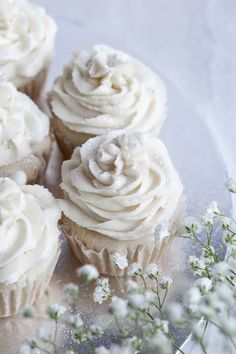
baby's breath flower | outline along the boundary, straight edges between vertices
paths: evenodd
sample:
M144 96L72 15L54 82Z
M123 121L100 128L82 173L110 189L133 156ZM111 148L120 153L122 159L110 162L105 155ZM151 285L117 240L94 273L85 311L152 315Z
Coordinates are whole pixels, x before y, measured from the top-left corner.
M211 308L217 313L221 312L222 308L223 310L224 305L223 301L220 298L216 292L210 292L205 296L204 301L205 305L206 305Z
M130 279L126 281L126 289L128 293L133 293L137 292L137 291L139 287L138 283Z
M202 258L204 259L205 263L210 264L214 263L215 261L216 252L213 246L207 246L202 248Z
M154 322L154 325L157 329L158 330L162 331L164 334L168 334L169 332L169 322L165 320L162 320L158 318L156 318Z
M185 232L188 234L197 233L195 232L200 232L202 227L200 222L197 218L190 216L186 218L185 218L184 222Z
M127 302L129 301L114 296L113 298L112 296L112 300L109 306L109 312L119 318L125 318L128 312Z
M128 302L131 308L141 310L145 310L147 309L149 304L148 303L145 297L145 295L141 294L130 294L128 298Z
M236 259L236 245L230 245L228 248L228 258L231 258Z
M196 275L202 276L205 272L206 268L206 264L204 260L195 256L190 256L189 259L189 263L191 267L191 268L194 272L195 276Z
M184 315L184 311L182 306L178 303L173 303L169 304L167 309L169 318L173 323L181 325L181 324L185 323Z
M149 341L149 344L151 348L155 350L155 354L171 354L172 352L172 347L171 342L169 339L163 332L159 331L155 334L153 335Z
M112 256L112 260L118 268L122 270L128 267L128 262L127 258L125 254L117 253L116 253Z
M79 268L78 268L76 272L79 277L82 277L83 281L86 281L84 282L88 283L93 280L97 279L99 277L99 273L96 267L92 265L88 264L87 264L83 266Z
M160 280L159 279L159 284L162 289L167 289L165 290L169 289L173 281L169 276L162 276Z
M169 225L166 221L162 221L164 222L158 224L155 228L154 233L155 242L157 247L159 247L160 243L162 243L164 239L168 238L170 235Z
M41 327L38 332L37 335L37 336L42 342L47 343L51 341L52 339L52 335L48 329L44 327Z
M56 304L53 304L49 305L47 309L47 313L51 319L56 320L58 320L61 316L66 310L65 306L63 306Z
M81 314L73 314L75 315L71 315L69 321L69 325L70 323L71 328L75 330L80 328L84 326L84 322L80 315Z
M69 319L69 324L73 331L74 337L77 343L81 343L87 340L88 335L87 334L84 327L84 323L79 313L73 315L71 315Z
M203 224L206 228L212 227L213 223L214 223L214 219L213 216L206 213L202 215L201 220Z
M122 346L119 346L115 344L114 344L108 349L103 346L99 347L95 349L95 354L121 354L119 353L126 354L133 354L133 352L130 348Z
M32 349L36 349L37 347L37 343L35 339L28 339L27 342L28 346Z
M231 178L227 181L226 186L227 188L230 192L235 193L236 193L236 180L232 178Z
M152 305L156 303L157 301L157 295L153 292L149 290L148 290L144 293L144 297L147 305Z
M226 277L228 273L229 269L229 265L225 262L220 262L215 264L212 270L212 275L218 280L224 280Z
M140 353L143 347L142 341L141 339L136 337L135 335L134 337L128 338L124 340L124 345L129 348L131 349L133 354L137 354Z
M212 201L206 210L206 212L208 215L212 215L212 217L215 217L220 215L221 214L220 210L216 201Z
M88 336L91 340L95 338L98 338L102 336L103 334L103 330L100 326L96 325L91 325L89 329Z
M140 275L142 272L142 268L140 264L138 263L134 263L130 265L128 270L128 274L129 276Z
M222 229L227 230L231 225L231 221L229 217L227 217L223 216L222 218L221 216L221 225Z
M66 297L77 298L79 294L79 286L77 284L71 283L69 283L64 285L64 295L65 293Z
M198 342L202 340L204 332L203 331L203 330L199 324L194 326L193 325L192 332L194 341L195 339Z
M236 245L236 235L230 231L226 230L225 229L222 239L223 244L227 245L225 246Z
M159 273L159 269L157 265L154 263L152 263L148 265L145 271L146 275L151 279L157 279Z
M97 280L97 285L94 291L93 296L94 302L101 304L105 301L108 300L111 294L110 289L109 283L109 279L107 278L102 278Z
M200 301L202 296L201 295L199 288L195 287L192 287L186 292L185 297L185 301L187 305L187 306L192 308L192 305L196 306L197 305L198 305Z
M209 292L212 288L212 283L211 279L207 278L208 277L204 277L199 279L195 282L195 286L197 286L201 293L201 294L205 294Z
M23 307L20 312L20 313L23 318L33 318L34 316L34 311L32 307L28 306L24 307Z
M18 354L32 354L32 351L29 345L27 344L23 344L19 349Z
M200 316L202 316L205 320L209 321L213 319L214 319L215 315L215 310L207 304L204 303L202 304L198 307L198 309Z
M226 306L230 308L234 303L235 301L234 296L234 292L230 285L229 285L226 283L218 283L216 286L215 291L220 301L223 301Z

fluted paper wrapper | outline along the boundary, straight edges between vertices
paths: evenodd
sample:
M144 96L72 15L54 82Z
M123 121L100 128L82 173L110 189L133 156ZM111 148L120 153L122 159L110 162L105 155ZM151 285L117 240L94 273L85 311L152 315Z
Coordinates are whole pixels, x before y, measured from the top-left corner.
M53 259L47 268L41 273L24 281L8 285L0 284L0 317L7 317L16 314L25 306L30 306L38 299L43 295L48 285L58 260L60 253L60 247L59 247Z
M45 85L48 73L49 68L47 67L45 67L33 78L27 83L24 85L16 88L20 91L24 93L30 97L36 104L41 95Z
M52 118L52 124L54 133L58 144L61 151L65 158L65 159L69 159L71 156L74 150L77 146L81 146L84 143L89 139L95 137L94 135L87 134L74 131L73 131L64 125L62 121L54 115Z
M61 225L62 231L67 237L69 243L75 255L79 260L83 264L92 264L97 267L98 270L101 274L115 276L113 275L121 276L125 276L127 272L127 269L122 270L117 267L114 263L112 259L115 252L110 252L110 250L105 247L98 251L92 249L88 249L77 237L79 229L77 227L71 220L67 218L63 218ZM160 245L160 247L157 247L153 239L149 238L144 244L137 245L133 247L126 247L125 251L123 250L119 253L126 254L129 264L136 262L140 264L144 268L151 263L157 263L161 256L168 248L173 238L172 236L168 240L164 240Z

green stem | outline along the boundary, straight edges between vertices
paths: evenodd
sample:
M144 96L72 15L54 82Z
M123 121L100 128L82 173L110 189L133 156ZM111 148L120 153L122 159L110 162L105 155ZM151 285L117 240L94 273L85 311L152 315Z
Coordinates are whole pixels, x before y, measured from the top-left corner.
M161 318L163 319L164 318L163 314L162 309L161 301L158 289L157 290L157 296L159 309Z
M202 350L204 354L207 354L207 352L202 340L200 340L199 343Z
M235 285L227 276L226 279L234 288L235 286Z
M147 289L147 285L145 279L142 274L139 274L143 282L144 287L144 291L148 290Z
M168 292L168 289L166 289L165 292L161 305L162 308L165 302L166 297Z
M182 354L186 354L180 349L182 348L178 347L178 345L174 342L172 342L172 345Z
M115 268L115 277L119 286L120 289L123 294L125 293L124 290L124 289L119 279Z

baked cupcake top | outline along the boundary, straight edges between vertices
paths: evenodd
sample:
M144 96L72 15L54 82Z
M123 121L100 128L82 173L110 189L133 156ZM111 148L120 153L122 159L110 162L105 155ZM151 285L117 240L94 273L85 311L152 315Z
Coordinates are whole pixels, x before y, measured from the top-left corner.
M0 81L0 152L1 150L0 159L0 167L14 163L22 159L39 150L39 144L43 142L43 141L49 133L49 119L45 114L41 112L34 102L26 95L16 90L12 83Z
M83 51L75 53L70 63L65 67L62 75L55 80L51 95L51 104L53 113L70 129L77 132L98 135L106 134L112 130L128 128L158 134L165 116L167 99L165 87L159 77L143 64L125 53L103 45L99 45L94 47L92 52Z
M41 71L44 67L48 65L52 58L56 28L55 22L50 17L46 15L44 9L25 0L0 0L0 76L7 80L13 82L18 87L22 86Z
M8 178L0 178L0 283L12 284L35 271L39 273L44 264L49 262L58 250L59 232L57 225L60 216L60 212L52 195L46 188L38 185L27 185L19 186L12 180Z
M95 231L112 238L122 240L129 240L141 238L148 233L153 233L156 226L160 223L165 221L169 222L174 217L182 192L182 185L180 179L171 162L167 150L161 141L155 138L145 136L140 133L129 133L125 131L120 131L88 140L83 146L75 149L70 160L64 162L62 166L62 181L61 186L65 194L65 199L58 202L64 214L80 226Z

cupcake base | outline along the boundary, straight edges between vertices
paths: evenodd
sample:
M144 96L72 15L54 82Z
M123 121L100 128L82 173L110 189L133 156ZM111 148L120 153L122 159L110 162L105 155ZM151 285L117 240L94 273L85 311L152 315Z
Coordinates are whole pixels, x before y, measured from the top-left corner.
M20 309L26 306L30 306L38 299L43 295L48 285L58 260L60 253L60 249L59 247L52 260L43 272L30 277L27 279L22 279L18 282L10 285L0 284L0 317L7 317L19 313Z
M129 265L135 262L140 263L143 269L149 264L158 262L164 251L166 251L171 243L173 236L165 240L161 243L159 247L156 246L153 235L147 235L137 240L127 241L121 241L112 239L94 231L88 230L79 226L67 217L63 215L61 223L61 227L63 232L67 237L69 243L75 255L82 264L92 264L97 267L97 268L101 274L115 276L113 275L122 276L126 275L127 269L122 270L115 266L112 257L116 252L121 253L126 255Z
M50 155L51 149L51 145L52 145L50 136L48 136L39 148L37 153L29 155L29 156L17 162L6 166L0 167L0 176L5 177L10 177L14 176L16 172L21 171L25 173L27 179L26 183L29 184L41 183L45 172Z
M36 103L40 97L45 85L48 73L49 68L47 67L45 68L44 68L33 78L27 83L21 86L17 87L18 90L26 94L27 95Z
M84 143L89 139L94 137L94 135L87 134L85 133L81 133L74 131L70 129L65 125L63 123L60 119L53 115L52 120L52 124L55 136L60 149L66 160L70 158L72 154L74 149L78 146L80 146Z

